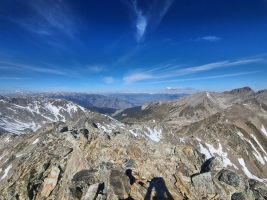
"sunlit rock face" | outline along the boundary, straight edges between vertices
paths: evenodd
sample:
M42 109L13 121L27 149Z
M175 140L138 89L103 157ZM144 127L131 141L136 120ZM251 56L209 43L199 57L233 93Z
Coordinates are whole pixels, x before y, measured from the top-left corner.
M82 111L84 114L69 119L64 122L52 122L44 125L36 131L31 133L13 137L1 147L0 156L0 199L69 199L73 200L104 199L188 199L196 200L203 199L267 199L267 175L266 166L267 162L266 135L267 124L264 92L256 93L246 90L226 93L203 93L191 96L176 102L152 104L130 113L128 108L116 117L119 121L107 116L92 112ZM9 135L5 134L2 138L8 140ZM123 118L122 114L128 114Z

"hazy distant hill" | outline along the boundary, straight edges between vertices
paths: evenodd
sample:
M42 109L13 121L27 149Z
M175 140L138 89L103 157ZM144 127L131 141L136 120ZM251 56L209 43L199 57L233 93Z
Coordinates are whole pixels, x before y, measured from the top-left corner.
M161 101L165 102L166 101L170 101L177 100L187 94L163 94L165 93L160 94L138 93L119 93L100 95L101 94L96 94L64 92L54 92L52 93L21 93L7 94L7 96L14 97L21 97L25 98L30 97L42 97L49 98L62 99L67 100L93 111L105 114L111 114L115 112L115 111L142 105L148 103Z
M160 93L156 94L144 93L119 93L117 94L108 94L107 96L111 97L115 97L129 102L135 106L140 106L148 103L155 102L164 101L162 102L169 101L173 101L185 96L189 94L176 94Z

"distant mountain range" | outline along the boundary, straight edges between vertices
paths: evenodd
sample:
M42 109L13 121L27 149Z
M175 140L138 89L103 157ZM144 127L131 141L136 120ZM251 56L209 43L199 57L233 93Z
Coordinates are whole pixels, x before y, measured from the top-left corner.
M76 93L66 92L40 93L25 93L21 92L19 93L12 93L6 94L6 96L13 97L21 97L25 98L30 97L37 97L35 98L41 97L67 100L79 105L92 111L110 115L111 114L118 110L129 108L142 105L148 103L162 101L172 101L177 100L182 97L188 94L170 94L164 93L160 94L138 93L118 93L102 95L98 94Z
M107 94L107 96L112 97L118 98L118 99L130 102L133 106L140 106L149 103L162 101L163 102L170 101L174 101L180 99L180 98L189 95L185 93L174 94L162 93L123 93L119 93L117 94Z

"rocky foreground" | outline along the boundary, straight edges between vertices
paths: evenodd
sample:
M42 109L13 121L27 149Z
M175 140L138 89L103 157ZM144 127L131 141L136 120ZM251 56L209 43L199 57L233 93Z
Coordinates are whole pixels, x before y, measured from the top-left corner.
M135 115L128 111L124 111L119 115L128 114L125 118L125 124L107 116L91 112L86 112L81 116L65 122L55 122L45 125L34 133L16 136L8 140L6 135L1 137L4 145L0 146L0 199L29 200L35 199L76 200L132 199L137 200L142 199L149 200L156 199L199 200L203 199L230 200L267 200L266 145L266 98L262 93L256 95L250 91L241 90L242 99L239 91L235 91L230 94L199 94L174 103L154 104L135 110ZM223 103L222 97L228 103Z
M250 199L267 199L267 186L263 183L246 177L224 167L220 157L213 157L207 160L194 146L185 144L171 145L167 143L158 143L142 138L137 138L129 132L122 132L124 127L119 123L112 126L119 131L108 134L102 131L91 119L84 118L75 124L53 123L42 128L35 133L16 140L1 152L0 199L78 199L86 200L93 199L231 199L235 200Z

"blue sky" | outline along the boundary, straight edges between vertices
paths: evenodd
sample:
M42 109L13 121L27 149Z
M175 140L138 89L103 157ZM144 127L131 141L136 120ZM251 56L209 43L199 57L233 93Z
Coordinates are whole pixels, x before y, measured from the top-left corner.
M243 86L250 86L256 90L267 88L267 0L158 0L112 0L106 1L92 0L88 1L80 0L1 0L0 5L0 90L11 91L19 90L46 91L116 92L157 92L170 89L181 89L211 90L220 91Z

